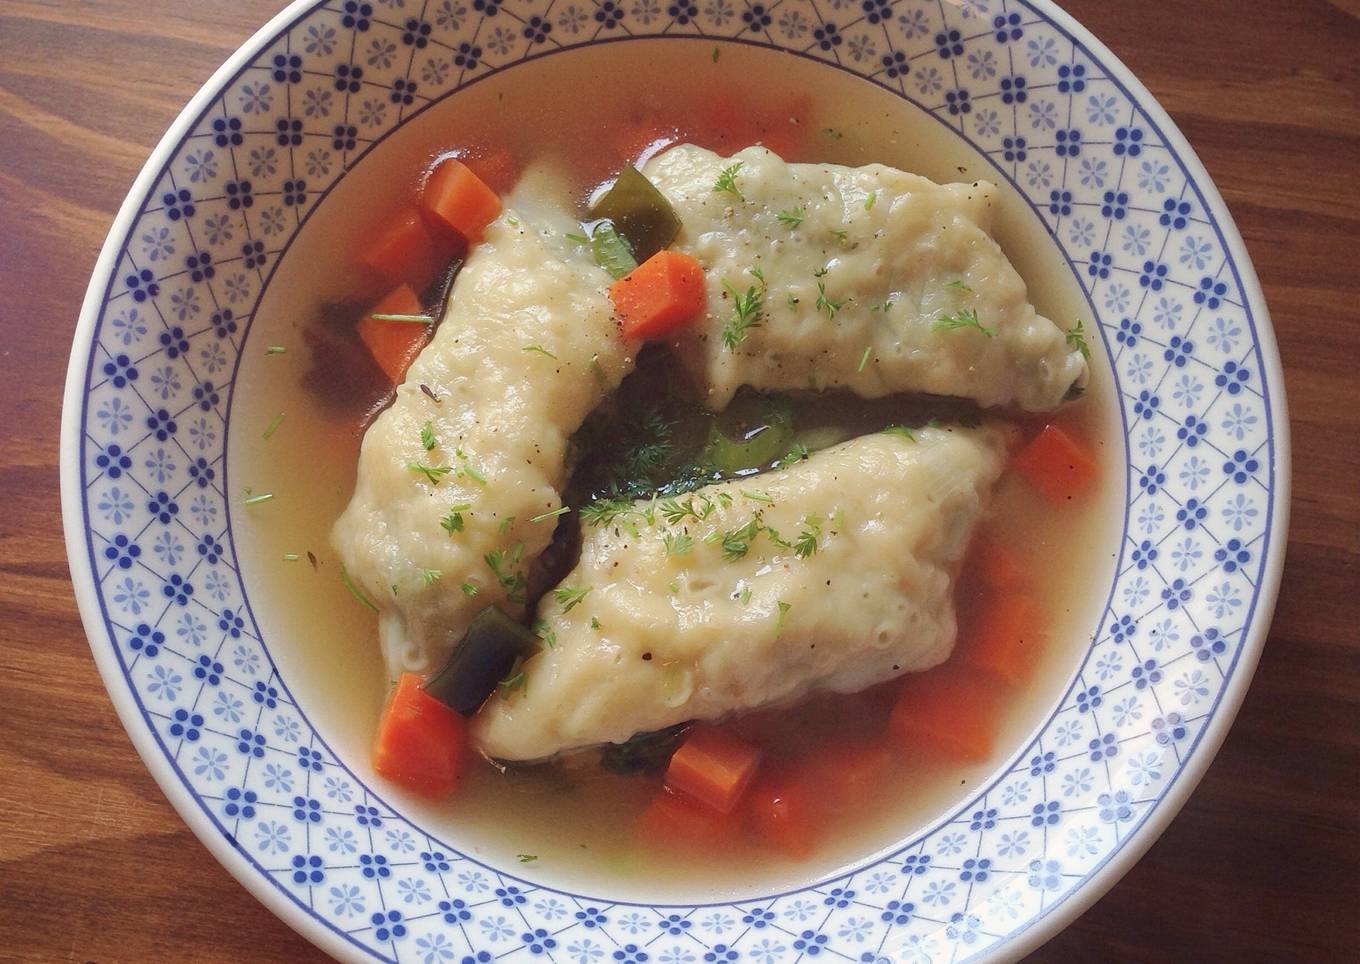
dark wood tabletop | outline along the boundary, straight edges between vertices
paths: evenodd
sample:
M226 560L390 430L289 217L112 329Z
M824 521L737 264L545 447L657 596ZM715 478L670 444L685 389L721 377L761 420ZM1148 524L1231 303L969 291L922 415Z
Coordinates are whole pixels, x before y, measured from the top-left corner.
M1065 6L1112 48L1159 98L1198 151L1236 218L1261 277L1283 353L1294 443L1293 514L1282 593L1260 669L1224 747L1182 813L1130 874L1080 920L1034 956L1041 961L1354 960L1360 942L1360 241L1360 0L1243 3L1238 0L1068 0ZM88 961L302 961L323 956L263 908L212 859L172 810L134 752L101 685L76 613L62 541L57 462L59 406L71 336L89 273L115 212L154 143L194 91L280 4L272 0L0 0L0 958Z

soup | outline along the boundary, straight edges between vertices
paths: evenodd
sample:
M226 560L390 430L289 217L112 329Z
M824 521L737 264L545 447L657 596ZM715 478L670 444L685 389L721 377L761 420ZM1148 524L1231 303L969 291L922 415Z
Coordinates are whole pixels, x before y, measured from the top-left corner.
M740 389L716 415L688 364L662 340L632 342L628 373L572 434L572 471L545 525L551 537L542 562L524 575L524 604L558 620L580 616L606 594L601 586L566 582L586 540L608 537L590 522L603 503L691 498L714 485L761 496L766 479L816 471L814 458L888 431L893 444L992 430L1007 434L1007 466L990 489L949 595L958 614L958 641L944 666L844 692L811 691L717 717L716 732L732 745L754 749L755 774L730 813L666 790L668 758L695 733L672 729L607 750L574 748L543 763L495 766L472 753L447 799L410 796L405 805L432 831L466 850L567 886L605 874L630 877L656 897L714 896L714 868L731 894L852 864L945 816L1020 745L1068 679L1099 602L1088 593L1112 563L1113 486L1098 480L1067 494L1015 468L1017 454L1056 432L1076 440L1105 480L1115 478L1107 379L1093 371L1084 397L1038 415L905 391L867 400L841 388ZM255 430L235 434L230 477L271 499L237 510L243 573L285 585L257 610L284 678L343 760L362 771L395 674L383 660L376 617L346 589L330 532L352 498L362 435L391 396L392 375L375 363L358 330L394 286L360 267L397 212L413 206L430 165L451 151L503 192L527 169L551 170L562 207L593 230L591 199L624 168L684 142L710 147L723 157L760 141L791 162L891 165L944 180L990 176L987 169L936 122L855 81L801 83L809 65L775 53L660 42L647 45L647 76L674 78L602 109L590 91L606 54L588 51L529 65L474 86L399 131L346 177L284 259L259 312L234 418ZM1002 189L994 231L1041 313L1070 327L1084 314L1079 290L1033 214ZM810 561L831 550L835 520L763 534L758 497L723 536L754 524L741 548L798 558L798 536L812 534ZM451 279L432 253L416 304L377 312L405 344L427 332L418 315L440 313ZM922 721L899 708L909 687L915 704L949 703L940 687L962 678L969 683L959 713ZM473 579L433 576L448 593L495 591L497 571L483 567ZM770 614L791 635L811 603L780 600ZM728 321L756 282L745 275L733 285L734 304L710 295ZM516 669L501 676L496 699L516 699ZM834 323L838 293L827 288L816 311ZM986 648L1008 634L1024 639L1023 654ZM400 797L404 791L371 776L375 791ZM664 534L703 547L703 532ZM454 453L425 468L463 467ZM868 348L849 368L880 363ZM817 278L805 279L810 311ZM952 333L991 341L986 330ZM525 362L554 360L524 349Z

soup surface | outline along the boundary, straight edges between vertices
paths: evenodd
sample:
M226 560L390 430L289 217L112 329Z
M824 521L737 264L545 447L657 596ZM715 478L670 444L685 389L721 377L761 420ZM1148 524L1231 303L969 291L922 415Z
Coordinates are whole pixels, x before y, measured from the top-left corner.
M1108 378L1095 361L1085 397L1043 417L999 413L1027 439L1052 422L1082 439L1100 466L1101 482L1078 498L1057 505L1011 469L998 481L955 592L960 631L953 666L1005 596L987 574L992 560L1004 555L1042 619L1042 647L1023 686L1002 687L998 735L989 759L965 762L932 746L898 743L859 773L824 764L882 742L901 682L888 683L854 695L819 695L733 720L726 729L764 749L762 767L804 774L808 792L827 798L809 852L794 856L750 831L719 835L711 845L669 846L642 818L662 782L659 773L612 773L588 753L549 765L498 768L476 759L451 799L433 804L385 785L368 767L368 750L391 682L377 642L376 620L344 587L329 532L351 497L361 435L390 388L347 331L384 291L355 268L357 254L393 209L412 202L424 171L446 150L490 146L507 153L518 169L541 163L563 173L581 219L591 192L631 158L639 130L671 130L682 140L730 153L758 139L795 161L890 165L943 182L989 178L1002 188L994 235L1026 282L1035 308L1064 327L1091 316L1079 288L1036 215L1010 190L1000 172L931 116L849 76L830 82L825 67L764 50L658 41L599 47L548 58L476 83L402 128L358 164L322 204L281 261L253 324L235 395L229 465L240 566L281 676L340 758L434 834L497 867L522 863L533 878L587 890L603 879L629 878L640 896L658 899L710 899L758 892L858 863L952 812L1020 747L1069 682L1077 655L1088 645L1114 560L1120 449ZM589 422L578 438L582 459L565 501L577 509L608 487L610 459L646 443L663 423L674 447L653 480L660 483L710 431L667 353L648 348L603 421ZM794 437L822 444L900 425L973 423L979 414L969 403L897 395L869 402L841 393L792 392L773 399L739 395L747 423L728 413L725 429L743 431L772 403L788 416ZM600 85L600 77L650 77L647 85ZM575 512L558 530L569 557ZM239 508L245 488L273 499Z

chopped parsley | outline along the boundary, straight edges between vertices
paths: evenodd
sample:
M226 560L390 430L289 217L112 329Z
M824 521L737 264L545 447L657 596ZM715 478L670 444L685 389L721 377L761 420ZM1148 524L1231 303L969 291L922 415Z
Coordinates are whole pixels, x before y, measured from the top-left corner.
M484 561L506 593L509 600L518 603L523 603L527 580L524 573L517 568L521 559L524 547L520 542L509 552L498 549L484 555Z
M864 203L864 211L870 211L876 203L877 196L877 192L868 193Z
M598 631L602 629L602 625L597 617L591 617L591 628Z
M806 445L800 443L794 445L790 450L775 463L775 467L780 468L786 468L803 460L809 456L810 452Z
M272 500L275 496L271 493L263 493L258 495L252 496L245 499L243 504L247 506L251 506L263 503Z
M983 326L978 319L976 313L973 309L963 309L955 316L945 315L936 320L932 327L936 331L949 331L967 328L975 328L989 338L995 337L996 330Z
M1082 321L1078 320L1075 327L1065 332L1065 340L1068 347L1078 349L1085 359L1090 359L1089 347L1086 342L1084 327Z
M540 345L533 345L525 346L522 351L540 354L550 359L557 360L557 356L547 349Z
M668 525L675 525L683 521L688 517L692 517L696 521L704 521L714 510L714 503L706 497L700 496L692 496L683 503L678 498L669 498L662 501L659 507L663 517Z
M857 367L857 373L862 373L864 370L872 354L872 346L866 346Z
M693 549L693 538L687 534L667 532L662 536L667 556L678 556L687 554Z
M739 594L739 598L743 606L749 604L752 595L752 591L749 585L744 585Z
M512 515L504 518L498 525L498 533L502 535L506 534L511 526L514 524L516 517Z
M291 562L295 562L299 560L299 555L295 553L285 553L281 556L283 561Z
M462 513L471 509L470 503L461 503L450 507L448 514L440 522L441 527L451 535L464 530L464 521Z
M498 685L502 692L507 695L517 690L523 690L528 682L523 667L523 656L517 656L506 677L501 680Z
M520 853L516 856L520 863L528 863L536 861L539 859L537 855L524 853ZM717 57L717 50L715 47L714 54L714 60L716 63Z
M871 306L870 311L873 312L881 312L886 313L894 306L895 302L891 298L881 303Z
M286 353L286 349L284 346L274 345L266 347L265 355L268 356L280 355Z
M280 412L272 419L264 431L263 436L264 440L269 440L275 433L282 423L285 417L285 413Z
M541 619L536 619L533 624L532 628L534 632L548 649L556 649L557 641L556 633L550 628L545 620Z
M763 307L764 283L758 288L751 285L743 296L726 281L723 285L733 299L734 314L724 327L722 333L723 344L729 350L735 350L747 337L749 330L760 325Z
M758 520L753 518L743 525L722 534L721 539L721 546L724 559L728 561L735 561L744 557L749 551L751 543L761 530L761 526Z
M817 548L817 540L822 532L822 521L820 517L815 515L809 515L804 518L803 523L805 527L794 542L794 553L801 559L805 559L816 553Z
M588 586L580 587L564 587L553 590L554 599L561 605L561 613L567 613L580 604L591 591L592 587Z
M845 230L834 230L829 233L840 242L844 243L847 239L849 233Z
M713 190L717 193L727 193L732 195L740 201L746 201L737 184L737 178L745 162L739 161L721 171L715 182Z
M911 429L901 425L891 425L883 429L883 434L898 435L912 442L917 441Z
M776 639L782 634L785 618L791 608L791 604L781 600L777 601L778 615L777 615L774 635Z
M437 569L421 568L421 577L424 585L428 587L439 581L443 575L442 571Z
M791 229L799 227L805 218L805 210L799 206L793 208L781 211L777 215L777 219L783 224Z
M973 291L965 282L960 279L956 279L946 284L945 287L970 293Z
M774 499L765 493L752 490L742 490L741 495L745 498L756 501L767 503L773 503Z
M550 518L554 518L570 512L570 507L565 505L550 511L531 517L529 521L533 523L544 521Z
M420 431L420 438L422 446L426 451L430 451L434 449L437 443L431 420L426 420Z
M625 497L610 498L599 499L582 507L580 511L581 518L588 524L592 526L603 526L608 525L620 517L633 512L633 505L631 500Z
M479 590L477 586L470 582L463 582L460 588L463 593L470 598L474 597L478 594Z
M829 299L826 296L825 282L818 281L818 290L819 294L816 304L817 311L825 311L829 320L833 320L837 312L842 309L847 299L842 299L838 301Z
M445 477L454 471L451 465L429 466L417 463L408 463L406 468L410 471L423 475L433 485L437 485Z
M343 564L340 569L340 575L342 582L351 595L367 608L376 613L379 609L358 587L352 580Z

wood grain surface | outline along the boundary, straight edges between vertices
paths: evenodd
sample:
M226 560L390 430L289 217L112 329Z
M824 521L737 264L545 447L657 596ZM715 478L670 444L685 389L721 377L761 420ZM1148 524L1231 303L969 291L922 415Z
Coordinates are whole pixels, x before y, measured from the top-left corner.
M1165 105L1203 159L1237 220L1263 282L1283 353L1294 440L1293 517L1281 601L1255 682L1225 746L1183 812L1131 873L1079 921L1034 956L1041 961L1243 961L1356 959L1360 934L1360 261L1360 1L1069 0L1066 6L1121 57ZM112 217L150 149L190 95L228 55L281 6L270 0L0 0L0 958L59 961L307 961L323 956L271 915L215 863L173 812L133 751L99 682L74 606L60 533L57 463L59 405L73 326L89 274Z

